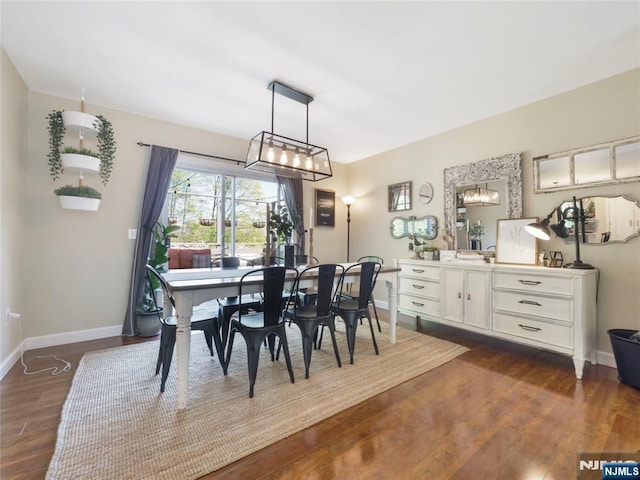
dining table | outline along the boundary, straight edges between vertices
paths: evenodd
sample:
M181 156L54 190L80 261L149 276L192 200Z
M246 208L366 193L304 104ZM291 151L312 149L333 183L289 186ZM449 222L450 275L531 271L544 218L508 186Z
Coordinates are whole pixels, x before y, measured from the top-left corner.
M244 274L256 269L254 267L242 267L234 269L210 268L176 269L161 274L168 284L169 291L174 298L177 321L176 343L177 403L177 410L186 409L188 401L188 382L190 357L191 317L194 306L213 299L236 296L239 294L240 279ZM394 266L383 265L377 277L379 282L383 282L387 289L389 317L389 343L395 343L396 339L398 273L400 269ZM243 293L260 293L263 287L261 279L243 285ZM354 283L359 275L359 269L350 269L350 274L344 278L344 283ZM317 276L309 275L304 282L300 284L300 288L313 287L317 281ZM173 308L168 298L164 298L164 310L169 312ZM292 274L285 287L291 287L296 279ZM341 263L345 268L355 263ZM301 271L304 267L296 267Z

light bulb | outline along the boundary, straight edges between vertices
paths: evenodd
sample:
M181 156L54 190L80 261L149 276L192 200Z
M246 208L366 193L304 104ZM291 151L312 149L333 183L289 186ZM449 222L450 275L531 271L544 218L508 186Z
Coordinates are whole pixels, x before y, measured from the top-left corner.
M275 159L275 153L274 148L273 141L270 141L268 145L267 156L267 158L269 162L273 162Z
M280 163L283 165L287 164L288 163L287 146L285 143L282 147L282 151L280 159Z
M307 170L311 170L313 165L311 157L308 155L307 154L305 163L305 167Z
M300 165L300 157L298 148L296 147L293 159L293 167L298 168Z

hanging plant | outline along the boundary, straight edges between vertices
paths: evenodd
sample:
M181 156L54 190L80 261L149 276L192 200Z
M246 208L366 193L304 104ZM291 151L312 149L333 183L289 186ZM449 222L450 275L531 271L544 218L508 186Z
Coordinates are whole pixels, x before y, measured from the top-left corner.
M58 196L73 196L86 198L101 199L101 193L91 187L87 186L81 186L65 185L55 190L54 193Z
M84 148L78 148L70 146L66 146L62 149L61 153L66 154L78 154L85 155L97 158L99 158L99 154L89 149L82 147Z
M96 122L98 151L100 160L100 170L99 174L105 186L109 180L113 166L113 161L116 149L116 145L112 125L106 118L101 115L96 115L100 122Z
M77 149L74 147L68 147L62 148L64 137L66 133L66 128L63 120L62 111L54 110L47 115L48 122L49 144L50 149L48 155L51 176L56 180L61 176L64 171L61 157L61 153L80 153L96 157L100 159L100 165L99 174L104 185L108 183L112 171L114 158L116 149L116 144L112 125L107 119L100 115L96 116L97 119L94 125L96 131L98 152L94 153L87 149Z
M63 172L63 169L61 157L61 149L63 140L65 133L65 128L62 116L62 111L53 110L52 112L47 115L49 138L49 144L50 150L48 156L48 161L51 174L55 180L59 178Z

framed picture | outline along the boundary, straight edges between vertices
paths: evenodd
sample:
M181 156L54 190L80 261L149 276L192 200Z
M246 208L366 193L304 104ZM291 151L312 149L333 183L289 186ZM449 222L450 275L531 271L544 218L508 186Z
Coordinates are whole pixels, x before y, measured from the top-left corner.
M537 238L525 231L524 227L531 223L538 222L538 217L532 217L528 218L506 219L497 219L496 258L496 263L510 264L533 265L537 265Z
M315 189L315 226L322 226L335 227L335 192L326 190Z

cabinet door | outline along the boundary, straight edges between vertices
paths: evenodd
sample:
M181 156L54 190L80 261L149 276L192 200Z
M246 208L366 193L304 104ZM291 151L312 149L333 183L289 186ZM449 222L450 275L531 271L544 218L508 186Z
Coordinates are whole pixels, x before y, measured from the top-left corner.
M489 303L489 273L476 271L465 271L464 316L464 323L485 329L489 329L489 313L488 309Z
M444 300L443 311L443 318L450 321L463 322L464 308L463 294L464 294L463 282L464 274L462 270L456 269L445 269L442 270L442 276L441 283Z

